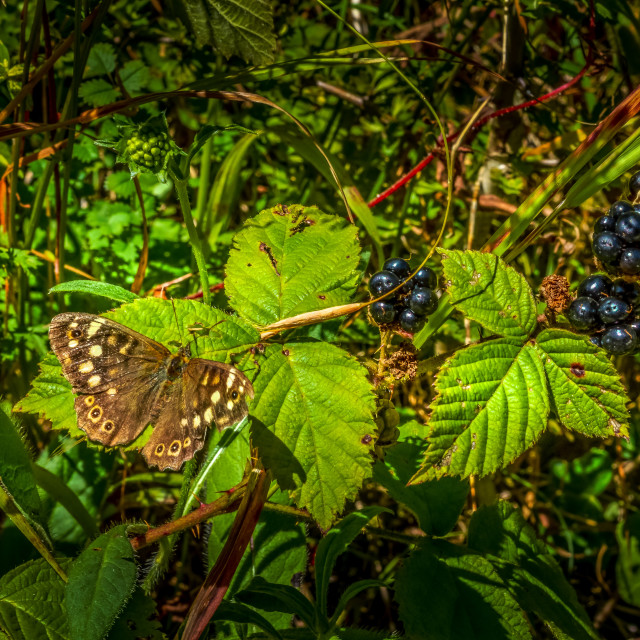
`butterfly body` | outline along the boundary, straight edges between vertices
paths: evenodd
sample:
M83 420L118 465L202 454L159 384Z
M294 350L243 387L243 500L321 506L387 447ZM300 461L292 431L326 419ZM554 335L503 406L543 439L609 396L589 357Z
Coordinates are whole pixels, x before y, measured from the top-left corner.
M52 319L49 332L52 348L62 364L63 373L72 385L79 428L86 432L88 438L107 446L128 444L138 437L149 423L154 425L153 433L142 451L148 463L163 468L177 469L203 446L207 427L214 420L219 430L239 421L247 415L246 397L254 397L251 383L242 372L230 365L199 358L191 358L189 345L173 354L163 345L112 320L86 313L62 313Z

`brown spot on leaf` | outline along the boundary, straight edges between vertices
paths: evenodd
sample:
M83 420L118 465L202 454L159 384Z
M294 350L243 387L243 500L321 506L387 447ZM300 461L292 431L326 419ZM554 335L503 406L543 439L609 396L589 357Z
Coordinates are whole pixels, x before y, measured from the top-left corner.
M570 365L570 369L571 373L577 377L581 378L585 376L586 375L584 365L580 363L576 362L575 362Z
M276 274L280 277L281 275L278 270L277 265L277 261L273 255L271 248L265 243L261 242L259 246L259 251L266 253L273 267Z
M284 349L283 348L282 353L285 357L288 357L290 355L290 351L288 349Z
M319 294L318 297L319 299L324 300L326 299L326 296L321 294Z
M371 443L372 439L373 439L371 435L370 434L366 434L361 440L361 443L366 445L370 443Z

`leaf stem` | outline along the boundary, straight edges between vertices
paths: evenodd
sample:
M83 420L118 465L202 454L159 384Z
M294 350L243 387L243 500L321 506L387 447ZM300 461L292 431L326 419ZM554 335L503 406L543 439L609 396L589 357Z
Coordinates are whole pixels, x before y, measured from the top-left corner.
M211 305L211 293L209 287L209 282L207 268L200 237L195 226L190 204L187 187L187 178L178 178L174 172L170 172L172 177L182 212L184 221L188 232L192 248L199 272L203 297L203 302L207 305Z

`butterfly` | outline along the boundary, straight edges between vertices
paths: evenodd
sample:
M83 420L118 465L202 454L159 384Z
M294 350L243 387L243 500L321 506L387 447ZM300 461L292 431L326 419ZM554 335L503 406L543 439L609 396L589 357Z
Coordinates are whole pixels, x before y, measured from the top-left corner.
M177 470L203 446L207 427L214 420L219 430L238 422L248 414L246 399L255 397L252 384L244 374L233 366L199 358L191 358L189 345L173 354L163 345L115 321L91 314L70 312L57 315L51 321L49 335L52 348L61 363L63 374L72 385L79 428L87 434L88 439L109 447L127 444L136 439L149 423L154 425L153 433L141 452L149 465Z

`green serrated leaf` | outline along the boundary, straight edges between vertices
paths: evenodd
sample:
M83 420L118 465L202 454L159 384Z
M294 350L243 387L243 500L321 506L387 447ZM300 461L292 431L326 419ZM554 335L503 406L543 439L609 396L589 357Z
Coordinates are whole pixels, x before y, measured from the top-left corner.
M516 337L527 337L532 333L537 323L536 310L531 289L523 276L517 272L496 255L474 251L454 251L439 249L443 257L444 280L453 305L467 317L501 336Z
M70 383L63 376L60 364L55 356L51 353L46 355L39 365L40 373L34 380L31 388L25 397L14 406L14 411L35 414L44 419L50 420L54 429L65 429L69 431L70 435L76 438L84 437L84 433L77 426L77 420L74 407L74 398Z
M198 46L210 45L218 49L226 58L236 54L254 65L269 64L273 62L276 42L273 24L273 13L271 0L246 0L242 3L226 0L185 0L185 9L197 40Z
M432 412L429 423L431 429L423 465L410 481L415 483L447 474L459 475L465 477L471 474L482 476L508 464L532 445L546 428L549 405L544 369L537 352L531 345L509 338L502 338L489 341L460 350L446 362L438 374L436 384L438 394L432 405Z
M21 565L10 571L0 578L0 629L4 630L12 640L72 640L63 604L64 592L64 583L44 559L37 559ZM60 565L66 570L70 565L70 560L60 559Z
M31 459L16 426L0 407L0 441L2 445L0 449L0 482L6 487L16 504L26 517L41 524L41 516L42 506L37 489Z
M111 43L95 43L91 48L87 62L89 69L91 75L103 75L112 73L115 69L116 65L116 56L115 49Z
M73 563L69 573L69 581L65 590L65 602L71 634L74 640L102 640L113 624L118 614L132 594L136 583L136 568L133 549L125 534L126 525L118 525L94 540Z
M370 453L375 425L372 415L374 408L373 394L366 369L354 359L333 345L320 343L292 343L267 347L265 360L260 362L260 371L254 383L255 397L251 410L253 440L267 466L271 468L281 488L291 492L297 504L308 509L322 527L327 528L346 500L355 496L364 479L371 474Z
M122 68L119 72L119 76L126 91L130 93L138 91L147 85L150 76L148 68L142 60L131 60L124 64Z
M131 302L139 298L137 295L119 286L104 282L85 280L75 280L61 283L51 288L48 293L82 293L100 296L119 302Z
M574 589L564 576L555 559L525 520L521 512L503 500L494 505L482 508L473 514L469 527L469 547L489 560L508 588L525 612L535 615L553 631L555 637L576 640L597 640L599 636L593 630L588 616L579 603Z
M489 561L481 555L444 541L427 539L405 562L398 575L395 585L395 597L399 605L399 613L409 637L433 640L484 640L490 638L499 638L503 640L532 640L529 624L523 611Z
M83 82L80 86L78 93L85 101L93 106L104 106L113 102L118 98L119 94L117 89L112 86L109 82L101 78L96 78Z
M550 329L542 332L536 339L536 344L549 381L549 386L559 420L568 428L590 436L606 437L611 436L628 436L628 423L629 415L625 405L629 402L625 389L615 368L604 352L589 342L588 338L561 329Z
M316 208L293 205L284 208L280 205L262 212L247 222L241 231L235 236L226 269L225 289L232 305L241 316L259 325L267 325L284 318L349 302L355 292L361 277L358 267L360 254L356 228L337 216L326 215Z

